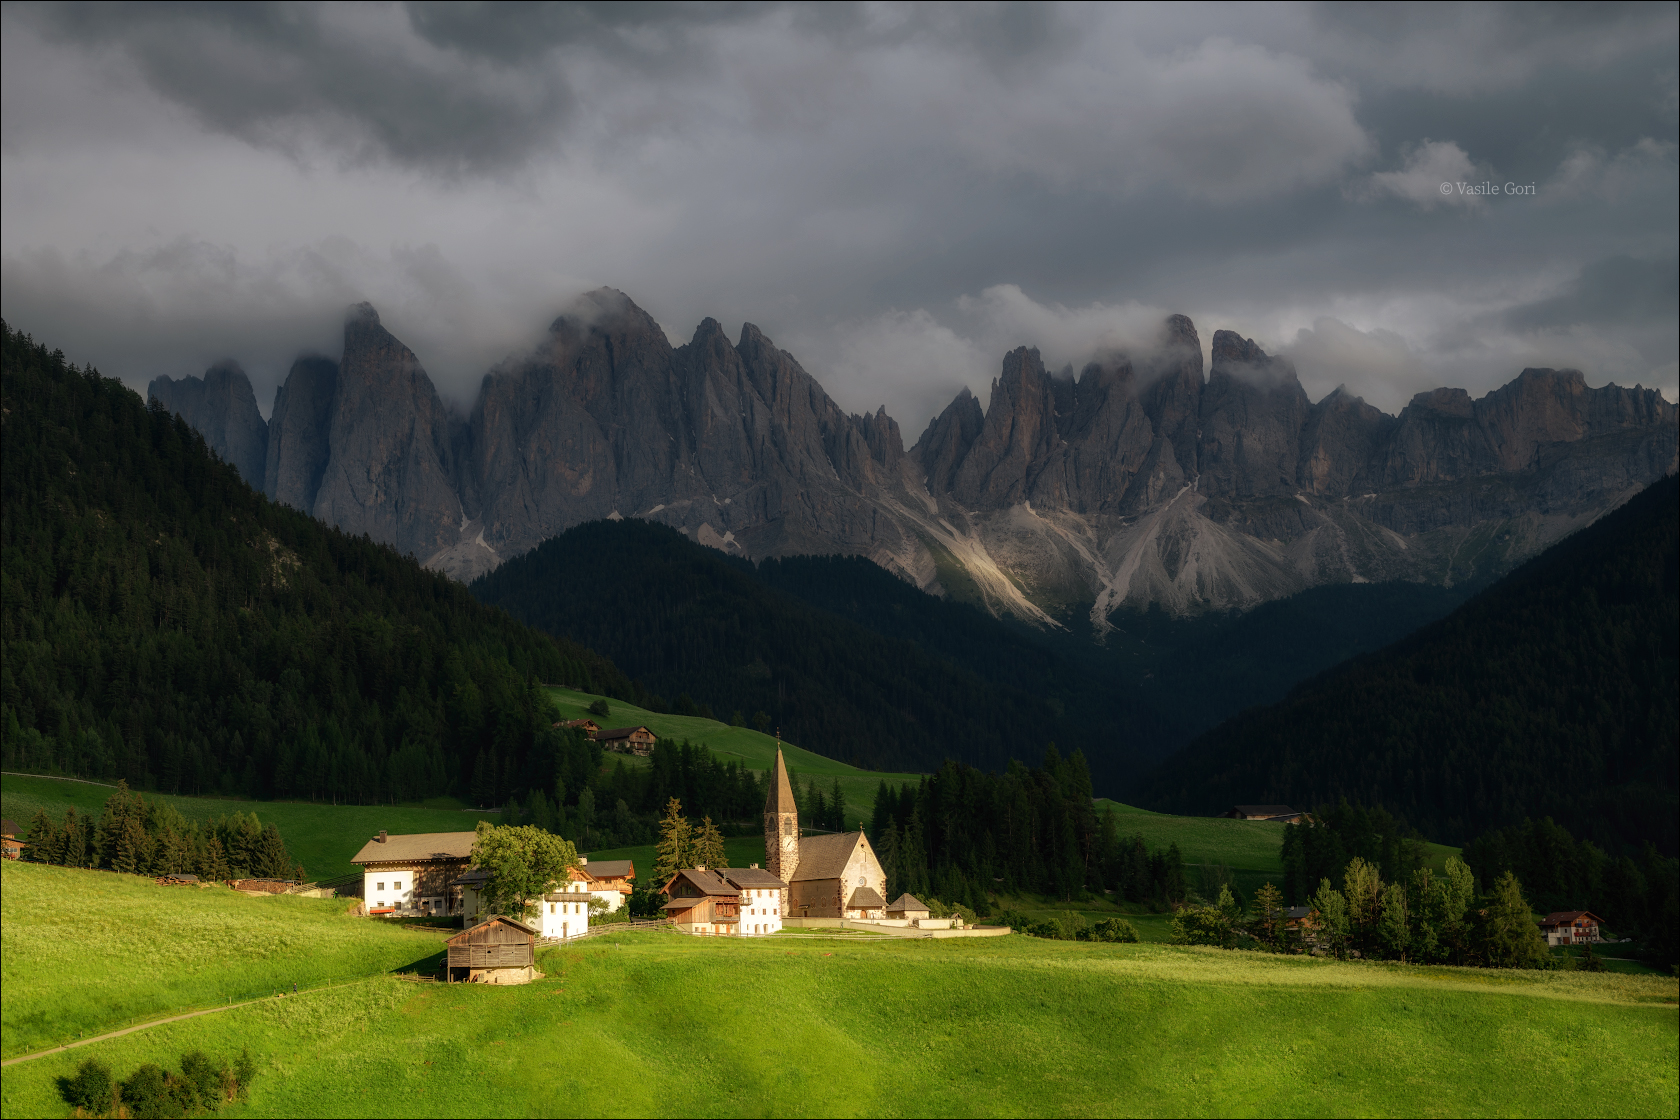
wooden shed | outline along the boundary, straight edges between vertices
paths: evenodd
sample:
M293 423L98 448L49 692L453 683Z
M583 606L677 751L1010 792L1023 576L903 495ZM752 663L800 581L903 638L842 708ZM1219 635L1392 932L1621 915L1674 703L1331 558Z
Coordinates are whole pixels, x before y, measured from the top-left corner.
M497 915L450 938L447 943L447 977L450 982L471 982L501 984L523 984L537 977L534 965L534 942L538 932L515 919Z

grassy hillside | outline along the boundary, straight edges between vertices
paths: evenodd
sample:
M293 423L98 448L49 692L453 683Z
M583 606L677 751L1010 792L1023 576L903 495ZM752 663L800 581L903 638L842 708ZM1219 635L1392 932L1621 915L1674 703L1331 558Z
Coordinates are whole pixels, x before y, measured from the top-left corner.
M6 996L0 1007L5 1057L59 1043L78 1033L96 1034L164 1013L263 995L279 988L360 977L413 965L437 953L441 937L347 915L347 902L283 896L253 898L222 887L161 887L140 876L0 862L0 971Z
M1175 812L1213 812L1232 802L1334 803L1338 798L1387 808L1430 836L1461 843L1486 830L1547 816L1606 850L1638 852L1648 843L1673 856L1680 823L1680 480L1670 475L1587 528L1554 546L1441 620L1388 649L1352 661L1296 689L1284 702L1229 720L1166 762L1150 781L1143 803Z
M541 956L546 979L525 987L419 986L382 978L170 1025L7 1069L0 1087L4 1115L64 1115L54 1082L91 1055L124 1075L145 1060L173 1065L190 1047L228 1056L248 1045L261 1068L249 1102L227 1109L232 1116L541 1115L1673 1115L1680 1102L1674 979L1414 968L1163 947L1050 942L1018 937L957 941L841 941L793 935L736 943L664 933L615 933ZM151 960L148 942L175 929L171 907L130 915L127 942L97 944L115 971L140 971ZM70 952L91 955L72 897L41 900L25 934L58 922ZM6 1014L26 1018L59 999L49 985L14 984L9 970ZM322 941L364 945L373 926L348 920L322 929ZM53 969L32 957L17 966L8 941L7 966L25 980ZM7 906L19 871L7 869Z
M661 737L703 743L723 761L736 761L752 770L767 771L773 767L777 741L773 736L700 716L687 716L658 713L610 698L611 714L603 718L588 715L588 705L602 697L564 688L550 688L549 692L564 718L595 718L604 727L644 725ZM834 778L838 777L848 806L848 821L869 813L878 784L883 779L892 784L919 781L920 774L868 771L782 742L786 763L798 781L815 776L826 794ZM609 764L617 759L609 755Z
M255 813L262 822L276 824L293 857L302 863L310 879L327 879L357 870L349 861L366 841L382 829L395 833L471 831L480 819L500 822L500 813L414 806L333 805L299 802L262 802L147 794L146 798L170 804L189 820L204 821L234 812ZM9 774L0 776L0 811L26 829L36 810L44 808L57 819L69 805L79 812L97 815L114 789L105 785Z

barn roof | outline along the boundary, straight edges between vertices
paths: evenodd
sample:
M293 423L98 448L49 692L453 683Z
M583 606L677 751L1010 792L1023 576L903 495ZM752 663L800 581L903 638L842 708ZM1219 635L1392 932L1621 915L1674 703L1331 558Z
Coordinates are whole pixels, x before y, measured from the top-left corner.
M1589 918L1595 922L1602 922L1597 916L1588 911L1576 911L1553 912L1546 915L1539 925L1546 926L1568 924L1582 917Z
M639 725L612 729L602 729L597 732L595 738L597 742L620 739L627 739L631 737L637 732L641 732L650 735L654 734L645 726Z
M1277 816L1296 815L1297 811L1287 805L1237 805L1233 807L1233 812L1249 817L1262 816Z
M930 907L909 893L904 893L887 908L887 912L924 911L929 911Z
M862 831L805 837L800 840L800 860L790 881L804 881L840 878L854 851L865 840Z
M587 863L584 868L594 879L629 878L634 878L633 860L603 860Z
M7 837L15 837L19 831L18 825L12 820L8 818L0 818L0 833Z
M368 841L350 862L356 864L457 860L469 858L477 833L468 832L431 833L390 835L383 841L376 838Z
M534 937L538 936L538 931L515 919L502 915L494 915L464 930L448 939L447 944L468 943L481 940L487 935L491 935L496 931L490 927L500 926L510 931Z

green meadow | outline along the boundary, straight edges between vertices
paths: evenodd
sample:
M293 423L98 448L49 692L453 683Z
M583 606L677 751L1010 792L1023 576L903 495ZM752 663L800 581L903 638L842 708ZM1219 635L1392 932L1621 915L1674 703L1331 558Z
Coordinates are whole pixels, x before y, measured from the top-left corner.
M1095 803L1098 814L1113 810L1122 836L1141 835L1151 849L1177 843L1186 863L1192 886L1197 886L1197 869L1222 866L1230 870L1233 881L1249 896L1267 880L1282 885L1281 845L1284 825L1274 822L1237 820L1220 817L1187 817L1155 813L1100 797ZM1461 854L1458 848L1430 843L1428 864L1440 872L1448 857Z
M173 1066L189 1048L229 1057L248 1046L260 1069L249 1100L225 1110L234 1116L539 1115L1187 1115L1587 1115L1673 1116L1680 1105L1678 986L1672 978L1411 967L1160 946L1050 942L1016 936L967 940L834 939L798 933L740 942L625 930L540 954L545 979L527 986L417 985L382 976L171 1024L7 1068L0 1077L0 1115L68 1116L56 1083L91 1056L123 1076L145 1061ZM140 975L182 968L234 978L224 949L194 941L185 955L162 948L182 931L183 896L148 887L151 905L128 908L120 932L87 923L92 875L24 866L4 871L7 1052L13 1020L53 1020L73 1001L56 981L67 964L97 959L110 973ZM415 935L330 915L310 923L316 951L369 962ZM243 918L250 900L208 890L189 915L203 922L216 907ZM28 889L32 904L14 913L11 898ZM281 929L251 931L265 943Z
M462 811L452 799L437 799L428 806L333 805L320 803L252 801L146 793L146 799L168 803L189 820L202 821L234 813L256 814L263 823L275 822L293 857L304 865L308 877L320 881L356 871L349 862L362 845L381 829L394 833L473 831L481 818L499 824L502 815L495 811ZM0 776L0 811L26 830L37 809L43 808L58 818L67 806L74 806L78 813L98 815L115 787L70 780L9 774Z
M411 966L437 953L440 935L349 916L350 902L285 896L251 897L220 886L165 887L141 876L6 862L0 863L0 1034L0 1052L9 1057L81 1034L96 1034L165 1013L262 995L286 987L365 977Z

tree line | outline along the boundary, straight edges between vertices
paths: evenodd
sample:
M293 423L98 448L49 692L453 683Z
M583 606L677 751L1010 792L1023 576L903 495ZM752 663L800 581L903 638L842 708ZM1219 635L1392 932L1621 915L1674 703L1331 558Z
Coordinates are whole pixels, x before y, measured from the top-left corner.
M461 586L385 546L341 532L255 492L181 419L144 402L132 391L0 324L0 396L4 404L0 481L0 759L7 768L127 781L131 787L194 795L227 794L369 803L452 794L490 805L531 787L522 777L550 746L540 740L552 717L538 685L551 682L634 701L655 701L604 657L569 641L541 634L474 600Z
M249 878L304 879L304 869L291 857L275 824L262 824L255 814L233 813L202 822L189 821L168 803L147 799L121 782L96 819L67 807L62 818L55 819L43 808L36 811L29 828L23 859L77 868L95 868L142 875L194 874L207 881Z
M903 892L965 906L984 917L992 912L991 894L1039 893L1071 901L1093 891L1115 890L1127 900L1167 906L1184 899L1188 892L1183 860L1176 845L1151 851L1141 836L1124 836L1112 811L1099 816L1093 804L1090 774L1081 751L1064 758L1052 743L1037 768L1014 761L1003 774L992 774L953 760L913 785L890 786L883 780L876 793L869 831L893 896Z

